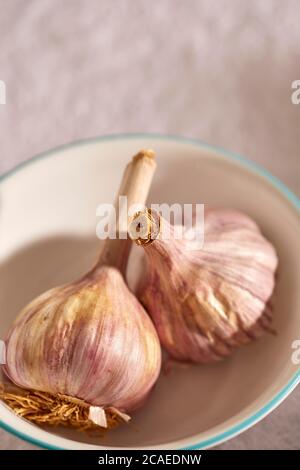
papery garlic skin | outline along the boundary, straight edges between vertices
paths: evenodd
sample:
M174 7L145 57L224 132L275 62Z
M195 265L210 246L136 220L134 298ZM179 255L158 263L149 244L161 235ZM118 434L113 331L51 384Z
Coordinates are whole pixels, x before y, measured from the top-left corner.
M171 357L177 360L200 363L213 362L228 356L236 347L249 342L269 329L272 319L272 312L270 301L275 283L274 277L277 266L277 255L272 245L264 238L255 222L242 213L231 210L218 209L207 211L205 217L204 244L202 248L192 249L191 241L172 239L173 230L171 226L171 240L165 240L160 237L149 243L144 244L141 240L136 242L145 249L147 267L137 295L152 318L156 327L162 344ZM162 219L163 225L168 223Z
M77 282L53 289L43 294L23 309L13 325L6 341L7 356L4 370L9 378L20 387L79 398L92 405L107 407L112 406L124 412L130 412L142 404L158 377L161 364L161 351L159 341L152 322L134 295L129 291L120 272L112 267L99 267Z

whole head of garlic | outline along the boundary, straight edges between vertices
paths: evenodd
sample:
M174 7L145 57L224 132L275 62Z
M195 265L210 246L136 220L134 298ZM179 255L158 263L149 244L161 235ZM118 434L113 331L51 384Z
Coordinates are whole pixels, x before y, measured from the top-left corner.
M153 324L136 298L128 289L120 272L115 267L104 267L97 268L77 282L53 289L41 295L24 308L11 328L6 343L6 363L4 370L10 379L20 387L47 392L53 395L60 394L78 398L89 404L105 408L114 407L125 412L130 412L142 403L158 377L160 366L160 346Z
M217 361L232 353L235 348L251 341L270 328L272 317L270 300L274 287L274 276L277 265L277 257L273 246L264 238L255 222L245 215L233 210L218 209L207 211L205 215L204 234L204 246L197 249L186 239L175 239L172 226L165 231L171 235L166 239L161 235L160 224L165 227L169 223L157 214L149 210L138 214L138 223L148 230L148 236L136 237L136 243L145 249L147 267L140 286L138 296L150 314L154 322L162 344L171 357L177 360L201 363Z
M106 239L96 266L79 280L50 290L34 300L22 310L12 326L6 340L6 363L3 370L18 387L32 391L31 395L24 398L22 392L6 393L0 390L0 397L18 413L36 423L81 425L85 428L94 420L105 424L104 414L125 417L124 413L130 412L142 403L158 378L161 364L161 349L156 331L149 317L134 295L129 291L122 274L126 267L132 240ZM153 151L140 151L126 168L118 195L127 196L129 208L132 204L143 204L146 199L155 168ZM86 412L86 406L91 412L89 416ZM120 209L117 201L116 210Z

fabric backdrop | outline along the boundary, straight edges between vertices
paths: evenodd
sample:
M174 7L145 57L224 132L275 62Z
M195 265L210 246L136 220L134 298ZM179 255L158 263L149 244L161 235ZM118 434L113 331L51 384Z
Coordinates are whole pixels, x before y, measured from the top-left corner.
M300 107L291 103L291 82L300 78L300 31L299 24L300 2L296 0L163 0L159 2L120 0L0 0L0 79L5 81L7 88L7 104L0 106L0 174L37 153L70 141L102 134L145 131L178 134L194 137L245 155L265 166L284 181L295 193L300 194ZM300 449L300 386L271 416L250 430L218 447L222 449ZM30 449L35 447L0 430L0 449Z

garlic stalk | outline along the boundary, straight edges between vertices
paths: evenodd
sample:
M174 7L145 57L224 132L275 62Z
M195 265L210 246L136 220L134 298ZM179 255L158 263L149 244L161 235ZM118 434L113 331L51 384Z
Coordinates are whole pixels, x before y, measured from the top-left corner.
M46 393L51 402L47 424L65 423L65 416L61 409L70 411L75 402L82 409L91 405L102 408L106 414L109 424L118 419L126 419L126 413L131 412L143 403L158 377L161 363L161 353L159 341L153 324L143 308L136 298L129 290L123 278L132 240L106 239L99 260L92 270L76 281L50 290L36 298L23 309L15 321L6 339L6 363L3 368L8 377L18 386L33 391L29 398L34 405L40 410L36 392ZM128 166L124 174L119 194L127 196L128 204L145 203L156 165L152 151L141 151ZM25 417L39 423L40 413L34 413L25 406ZM105 424L101 410L90 409L89 419L96 420L95 416L101 417L101 425ZM2 394L3 398L17 409L18 401ZM53 410L58 407L58 411L53 414ZM68 424L75 424L69 419Z
M234 210L218 209L206 211L204 228L204 246L200 249L196 249L187 238L174 239L174 229L156 213L150 210L137 214L132 224L139 223L143 237L137 237L135 241L145 250L147 266L137 295L153 319L162 344L170 356L180 361L203 363L217 361L231 354L238 346L248 343L271 328L272 315L271 298L275 283L274 276L277 265L277 257L273 246L264 238L255 222L245 215ZM165 240L161 234L161 226L169 228L170 238Z

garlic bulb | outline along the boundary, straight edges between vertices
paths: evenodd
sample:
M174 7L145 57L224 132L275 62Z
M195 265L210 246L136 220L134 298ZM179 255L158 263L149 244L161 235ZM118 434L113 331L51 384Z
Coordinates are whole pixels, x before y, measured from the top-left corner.
M201 363L217 361L232 353L235 348L251 341L270 328L272 313L270 301L274 286L274 275L277 265L277 257L273 246L264 238L255 222L245 215L233 210L218 209L209 211L205 214L204 241L202 249L195 249L187 239L175 239L173 227L169 227L171 237L163 240L159 225L168 223L155 212L148 210L137 215L140 226L148 229L148 235L136 238L136 243L144 248L146 255L147 268L139 289L139 298L153 319L162 344L171 357L177 360Z
M142 306L128 288L121 273L126 267L131 241L118 239L114 240L107 239L97 264L93 269L79 280L63 286L54 288L36 298L23 309L10 330L6 342L6 362L4 370L8 377L19 387L49 393L52 399L57 396L60 401L64 397L68 401L101 407L108 413L112 412L124 417L123 412L130 412L141 405L155 383L160 371L161 359L160 345L154 326ZM128 166L123 178L119 195L127 195L129 205L145 202L156 165L151 151L141 151ZM99 416L99 410L91 409L91 416ZM39 422L40 416L35 415L33 420ZM59 413L66 408L64 401ZM53 416L53 422L57 423L57 416ZM29 420L33 413L27 413ZM34 394L30 400L36 400ZM45 420L51 424L51 419Z
M160 349L156 333L151 321L140 304L127 287L119 270L109 266L99 266L79 281L55 288L43 294L26 306L17 319L7 339L6 364L3 369L13 382L21 387L79 398L88 403L106 408L112 406L126 412L133 411L143 400L158 377L160 362Z

